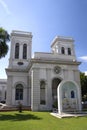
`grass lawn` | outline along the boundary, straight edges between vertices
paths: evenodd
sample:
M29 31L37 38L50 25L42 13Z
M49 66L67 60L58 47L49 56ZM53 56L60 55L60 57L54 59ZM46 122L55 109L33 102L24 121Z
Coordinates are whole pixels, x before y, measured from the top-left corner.
M49 112L38 112L24 111L21 113L20 113L16 111L14 112L0 112L0 130L87 130L87 117L83 117L69 118L58 119L58 118L51 116Z

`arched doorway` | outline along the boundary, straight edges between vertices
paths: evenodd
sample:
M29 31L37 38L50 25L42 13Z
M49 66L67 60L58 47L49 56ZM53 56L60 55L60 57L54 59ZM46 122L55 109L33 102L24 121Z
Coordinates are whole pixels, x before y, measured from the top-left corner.
M74 81L62 81L59 86L57 92L58 90L58 112L60 113L65 112L69 112L81 110L81 101L80 88L76 82Z
M57 78L54 78L52 81L52 107L54 108L58 108L57 97L58 97L57 94L57 90L59 83L60 85L61 79Z

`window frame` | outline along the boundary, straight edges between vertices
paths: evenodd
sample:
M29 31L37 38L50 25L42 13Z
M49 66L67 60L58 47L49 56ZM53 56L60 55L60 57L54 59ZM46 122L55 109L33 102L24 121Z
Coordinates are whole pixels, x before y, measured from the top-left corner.
M21 84L17 84L15 90L15 100L23 100L23 85Z
M45 105L46 103L46 94L45 90L46 88L46 84L44 80L41 80L40 82L40 105ZM44 100L42 97L41 99L41 95L44 95ZM44 94L43 93L44 91Z

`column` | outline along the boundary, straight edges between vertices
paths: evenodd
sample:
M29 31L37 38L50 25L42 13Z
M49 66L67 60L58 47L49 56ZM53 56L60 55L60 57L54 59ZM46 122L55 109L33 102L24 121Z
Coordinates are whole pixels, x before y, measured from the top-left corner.
M20 46L19 49L19 59L23 59L23 44L18 45Z
M46 87L47 91L46 99L47 101L46 100L47 105L47 109L49 110L52 110L52 87L51 74L51 69L47 69L47 87L46 85L47 89Z

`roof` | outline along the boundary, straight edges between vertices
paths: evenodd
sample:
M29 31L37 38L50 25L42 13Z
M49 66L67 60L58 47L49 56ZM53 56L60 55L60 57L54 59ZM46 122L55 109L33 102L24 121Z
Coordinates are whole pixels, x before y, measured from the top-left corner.
M58 41L65 41L70 42L74 42L74 39L71 37L58 36L56 36L53 40L51 44L51 48L52 48L54 44Z

